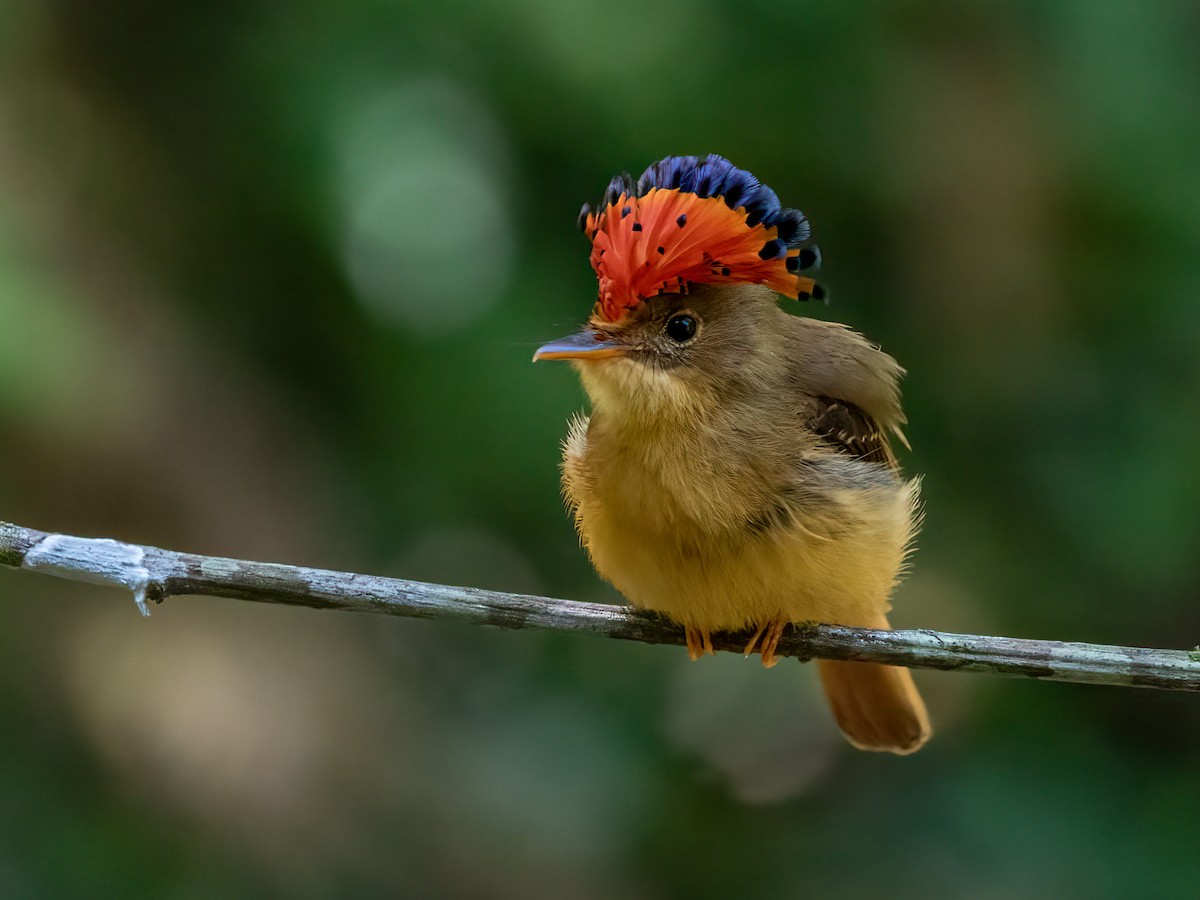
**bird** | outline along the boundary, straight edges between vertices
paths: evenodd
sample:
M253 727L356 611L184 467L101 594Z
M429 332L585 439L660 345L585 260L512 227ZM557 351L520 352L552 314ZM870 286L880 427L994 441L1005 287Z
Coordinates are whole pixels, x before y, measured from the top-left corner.
M655 611L682 627L691 659L713 652L713 632L752 632L745 656L757 651L768 669L778 661L777 646L789 625L818 623L889 629L890 598L906 567L920 523L919 479L904 477L891 442L907 446L899 384L905 370L882 349L848 326L788 312L779 299L824 299L825 290L810 276L822 260L804 213L783 206L772 189L719 155L665 157L635 180L626 172L613 178L596 208L584 204L577 223L591 243L590 261L598 282L597 299L582 331L540 346L533 360L568 360L579 373L591 410L570 420L561 465L563 495L594 568L634 606ZM929 716L908 669L869 662L818 660L819 674L836 724L856 748L909 755L931 737Z

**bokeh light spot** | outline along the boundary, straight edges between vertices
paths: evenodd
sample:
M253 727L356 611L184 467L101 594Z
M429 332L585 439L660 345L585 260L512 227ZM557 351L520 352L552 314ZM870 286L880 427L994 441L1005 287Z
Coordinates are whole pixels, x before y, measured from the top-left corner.
M344 210L343 262L356 294L371 314L424 338L444 334L468 325L503 296L513 268L514 230L505 193L505 143L488 110L470 95L447 81L427 80L394 88L351 114L348 126L339 129L342 172L341 202Z

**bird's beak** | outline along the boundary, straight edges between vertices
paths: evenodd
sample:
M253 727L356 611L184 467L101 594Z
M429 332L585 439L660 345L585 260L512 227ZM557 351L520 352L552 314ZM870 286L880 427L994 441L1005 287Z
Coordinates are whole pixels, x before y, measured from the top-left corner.
M625 347L608 339L602 334L591 329L586 329L578 333L546 343L536 351L533 358L534 362L546 359L579 359L590 360L625 355L627 351Z

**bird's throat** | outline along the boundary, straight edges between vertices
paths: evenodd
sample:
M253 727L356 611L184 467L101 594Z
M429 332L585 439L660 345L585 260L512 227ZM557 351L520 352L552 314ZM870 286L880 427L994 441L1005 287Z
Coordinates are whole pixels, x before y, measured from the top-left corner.
M704 425L713 411L716 400L710 393L669 370L661 369L635 356L576 363L584 387L591 401L593 410L610 422L613 429L635 437L685 432Z

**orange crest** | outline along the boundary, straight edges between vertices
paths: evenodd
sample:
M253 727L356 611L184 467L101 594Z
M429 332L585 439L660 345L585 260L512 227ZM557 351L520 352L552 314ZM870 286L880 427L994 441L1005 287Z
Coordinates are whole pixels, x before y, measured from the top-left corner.
M793 299L824 295L812 279L796 274L817 264L820 252L808 243L808 221L796 210L782 209L772 190L719 156L711 155L702 160L695 157L669 157L648 168L635 187L629 175L614 178L597 213L585 204L579 222L593 243L590 260L599 281L598 314L607 321L616 321L643 300L659 294L685 292L690 283L759 283Z

